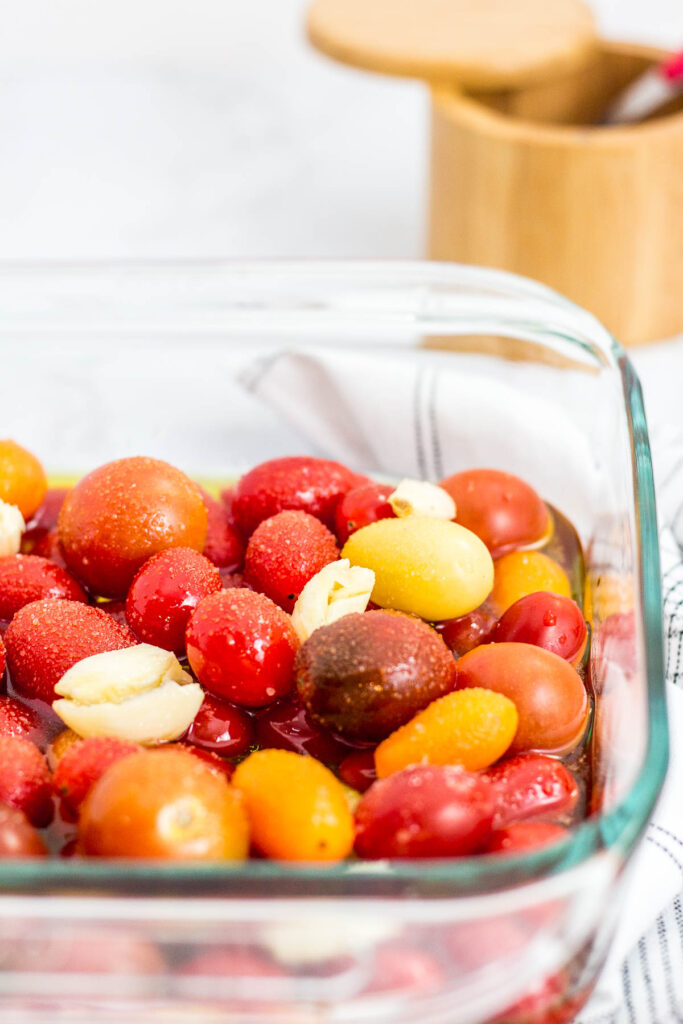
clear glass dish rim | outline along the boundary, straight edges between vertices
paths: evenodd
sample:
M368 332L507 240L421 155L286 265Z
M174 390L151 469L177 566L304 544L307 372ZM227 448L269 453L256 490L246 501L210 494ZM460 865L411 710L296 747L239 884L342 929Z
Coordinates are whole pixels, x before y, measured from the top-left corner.
M386 882L390 894L399 894L402 889L443 896L496 890L577 867L599 852L612 851L621 862L630 856L652 812L666 775L669 742L666 709L659 551L652 464L641 386L626 352L591 315L547 287L517 275L486 268L440 263L397 261L317 261L145 260L89 263L60 262L0 263L0 290L4 277L20 276L57 278L85 274L93 279L106 274L196 274L224 269L227 280L267 282L275 278L309 284L312 291L324 280L341 280L364 291L369 284L391 282L392 289L410 281L443 296L449 288L481 288L480 297L504 295L514 302L522 301L548 322L539 324L529 314L505 323L478 315L480 335L495 329L517 338L521 329L529 337L535 323L539 338L591 354L620 373L630 440L635 499L636 547L640 563L639 582L647 682L648 736L643 764L630 790L617 806L578 825L566 841L535 853L503 858L482 856L441 861L394 861L382 864L348 861L330 867L253 861L240 864L142 861L33 860L5 861L0 865L0 892L61 890L77 886L82 893L113 885L120 893L139 894L140 886L153 882L161 895L175 895L194 886L217 888L225 895L241 895L242 883L267 887L272 896L284 882L283 894L322 896L341 894L347 884L354 894L378 892ZM241 328L246 314L255 326L267 307L238 305ZM417 332L436 334L432 317L420 318L419 309L411 322ZM457 310L449 309L441 316L458 327ZM364 313L372 319L380 307L373 303ZM304 319L311 310L303 305L296 312ZM7 323L0 321L0 342ZM16 325L20 331L27 325L19 319Z

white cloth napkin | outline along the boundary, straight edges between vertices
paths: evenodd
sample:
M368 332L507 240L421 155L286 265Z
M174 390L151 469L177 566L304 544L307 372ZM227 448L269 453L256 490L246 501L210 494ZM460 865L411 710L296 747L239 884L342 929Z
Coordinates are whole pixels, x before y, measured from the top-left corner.
M373 354L308 351L304 349L281 352L252 362L241 375L242 385L328 456L376 474L401 475L435 480L458 469L478 464L508 469L534 481L540 464L544 467L544 496L568 515L581 533L585 508L604 507L611 500L600 471L600 459L579 423L599 414L590 376L582 375L580 408L575 385L570 387L564 402L554 376L552 398L548 397L541 367L536 388L521 401L513 375L494 382L478 370L476 357L466 373L454 373L436 359L417 368L414 359L391 353ZM667 685L672 745L670 772L659 804L631 866L617 933L598 987L576 1024L673 1024L683 1019L683 818L677 788L683 776L683 765L676 749L676 738L683 738L683 437L664 429L652 438L659 509L667 656ZM602 438L611 425L597 423ZM523 369L528 383L530 366ZM450 453L447 466L442 453Z

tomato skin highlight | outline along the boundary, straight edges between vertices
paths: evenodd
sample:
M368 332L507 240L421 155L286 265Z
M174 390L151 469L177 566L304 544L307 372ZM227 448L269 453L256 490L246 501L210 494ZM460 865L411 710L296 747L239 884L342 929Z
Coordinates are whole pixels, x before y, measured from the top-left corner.
M572 750L584 733L589 712L589 702L583 682L574 668L557 655L529 644L506 642L484 645L474 649L456 663L456 688L481 687L503 693L516 705L519 716L517 733L508 751L508 755L534 751L562 753Z
M456 521L478 535L496 559L508 551L539 544L552 530L552 521L546 505L537 493L523 480L511 474L491 469L474 469L451 475L438 484L449 493L456 503Z

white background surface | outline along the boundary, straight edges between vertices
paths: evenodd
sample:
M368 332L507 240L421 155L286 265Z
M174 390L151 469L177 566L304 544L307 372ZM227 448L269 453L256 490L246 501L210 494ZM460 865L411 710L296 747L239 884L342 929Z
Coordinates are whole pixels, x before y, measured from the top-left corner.
M304 0L29 0L0 0L0 259L57 258L255 256L416 258L423 254L427 100L423 87L343 68L312 52L303 36ZM673 47L683 45L683 0L595 0L603 35L634 38ZM649 403L659 418L683 420L677 401L683 363L683 342L636 355Z

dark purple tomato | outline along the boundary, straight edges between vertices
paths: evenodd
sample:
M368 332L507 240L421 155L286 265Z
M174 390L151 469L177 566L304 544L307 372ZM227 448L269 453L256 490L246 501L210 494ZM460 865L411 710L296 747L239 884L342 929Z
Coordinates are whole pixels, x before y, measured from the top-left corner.
M508 608L498 622L492 639L497 642L518 642L530 644L543 648L572 663L579 661L585 648L587 632L586 624L579 606L568 597L546 591L538 591L521 598Z
M496 627L497 621L494 615L482 609L477 609L461 617L440 622L435 624L434 628L439 632L447 646L456 657L460 657L476 647L489 642Z
M206 693L201 706L185 737L187 742L203 750L217 753L224 757L234 757L245 753L254 742L254 731L251 717L239 708Z
M488 779L454 766L414 765L375 783L361 799L356 811L357 829L355 851L360 857L372 859L385 858L415 858L464 856L478 852L486 846L490 838L495 807L495 795Z

